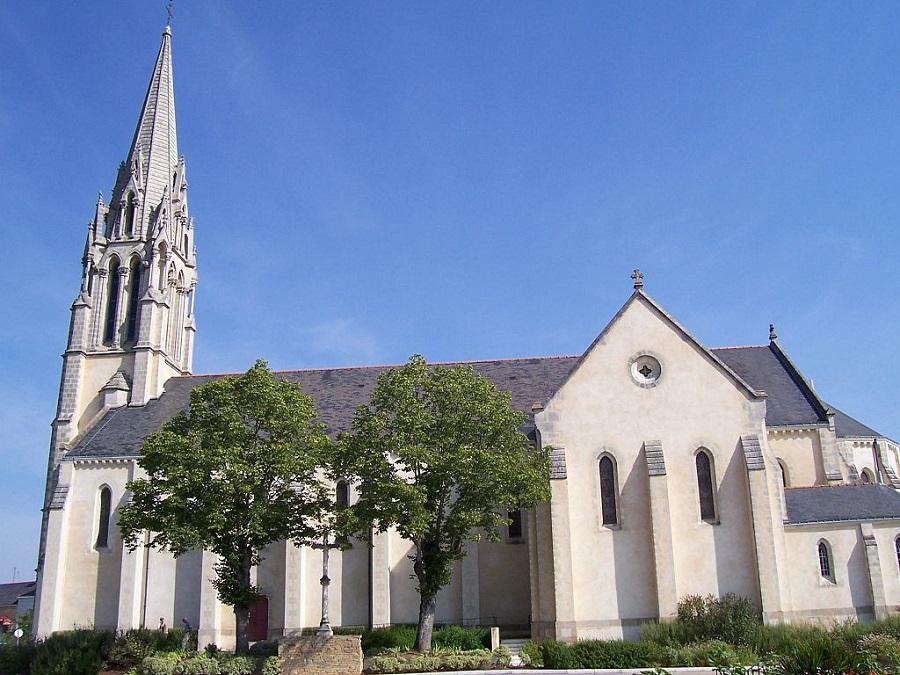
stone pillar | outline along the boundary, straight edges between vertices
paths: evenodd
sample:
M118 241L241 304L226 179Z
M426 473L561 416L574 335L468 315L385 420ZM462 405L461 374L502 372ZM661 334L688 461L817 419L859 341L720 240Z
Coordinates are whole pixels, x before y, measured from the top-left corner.
M567 642L575 642L577 638L577 630L574 613L574 599L569 501L565 452L565 448L554 448L551 452L551 490L550 517L552 533L555 607L555 639Z
M740 438L747 472L757 571L757 577L764 622L769 623L779 623L785 620L785 602L782 596L780 575L782 571L774 526L776 510L774 505L776 498L780 500L780 495L772 495L770 491L770 482L759 437L755 435L747 435Z
M672 530L666 470L662 445L658 440L644 441L644 457L647 466L651 523L656 579L658 617L660 621L672 620L676 617L678 600L676 580Z
M825 412L828 423L828 428L822 427L818 429L818 433L826 478L829 484L839 484L843 482L843 476L840 469L840 460L837 445L834 417L834 413L830 410Z
M134 551L128 551L123 542L122 547L121 570L119 589L119 600L117 629L121 631L142 627L143 617L143 592L146 572L145 568L146 552L144 544L139 545Z
M100 267L97 271L97 279L96 298L94 302L93 323L93 327L90 341L90 345L93 349L99 347L103 341L104 320L106 312L105 301L108 290L107 285L108 269Z
M305 597L303 570L306 548L296 546L292 541L285 542L284 581L283 595L284 599L284 615L283 620L284 634L288 635L301 632L303 625L303 612Z
M218 607L219 602L216 591L212 583L216 576L214 567L216 562L216 555L206 550L202 551L201 570L200 615L198 630L198 649L202 649L208 644L213 643L220 646L221 634Z
M555 610L553 572L553 552L549 502L534 506L532 517L529 521L529 550L531 569L531 639L538 640L553 637L553 628L555 624Z
M52 494L45 507L46 521L46 533L43 564L39 567L36 588L34 623L36 637L43 638L61 628L60 617L63 608L67 554L67 527L68 513L65 508L73 468L71 463L67 462L60 466L59 477Z
M461 563L462 611L462 618L464 625L474 625L481 616L480 609L479 563L479 546L477 541L468 541L466 545L466 554Z
M860 529L864 544L869 582L869 587L871 595L875 620L887 619L890 613L890 609L887 605L882 569L880 564L878 547L873 528L872 523L860 523Z
M373 543L371 572L372 602L371 614L373 626L379 626L391 624L390 561L390 531L378 533L373 533Z
M112 346L116 347L120 347L123 341L122 330L127 314L128 294L128 278L129 270L124 261L118 270L119 279L118 300L116 308L115 325L115 329L113 335Z

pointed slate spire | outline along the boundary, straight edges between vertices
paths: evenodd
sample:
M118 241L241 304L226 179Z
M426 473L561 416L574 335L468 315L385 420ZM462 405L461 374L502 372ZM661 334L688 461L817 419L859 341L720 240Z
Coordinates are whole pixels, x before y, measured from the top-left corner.
M126 188L132 186L142 193L138 196L142 206L139 223L135 223L135 230L146 233L151 212L159 206L167 187L170 187L178 162L178 153L172 69L171 42L171 29L167 24L162 34L162 40L143 104L131 146L111 204L118 208L118 202L125 198Z

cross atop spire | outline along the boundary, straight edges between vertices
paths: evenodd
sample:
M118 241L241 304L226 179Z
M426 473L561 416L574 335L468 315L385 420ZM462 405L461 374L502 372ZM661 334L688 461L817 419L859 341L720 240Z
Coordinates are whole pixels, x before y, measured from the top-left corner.
M644 285L643 280L644 275L638 267L632 271L631 278L633 281L633 285L635 290L642 289Z
M173 0L168 0L166 7L167 16L166 27L170 26L173 15Z
M774 323L770 323L769 326L769 340L772 341L776 341L778 338L775 327Z

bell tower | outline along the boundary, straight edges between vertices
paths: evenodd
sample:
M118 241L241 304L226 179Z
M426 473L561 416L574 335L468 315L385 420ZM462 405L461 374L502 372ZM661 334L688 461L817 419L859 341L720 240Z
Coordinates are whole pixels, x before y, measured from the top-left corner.
M108 204L99 194L88 229L82 260L81 288L71 308L70 328L63 363L57 412L52 428L45 510L51 505L56 481L56 469L67 448L110 409L124 405L142 405L161 394L168 377L191 373L195 329L194 294L197 278L193 222L188 211L185 163L178 153L172 71L171 30L166 26L127 157L120 165ZM42 531L39 569L42 561L45 535Z

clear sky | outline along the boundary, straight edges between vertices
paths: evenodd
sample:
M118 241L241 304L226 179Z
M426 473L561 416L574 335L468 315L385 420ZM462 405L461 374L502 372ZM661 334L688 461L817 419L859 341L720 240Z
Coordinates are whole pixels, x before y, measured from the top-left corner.
M765 344L769 321L776 322L781 342L824 398L887 435L900 439L898 254L900 241L900 2L765 3L433 2L324 3L176 0L173 45L180 152L186 156L199 259L195 372L243 371L259 356L277 368L401 362L416 351L433 361L580 353L631 293L630 270L642 267L647 291L708 346ZM98 189L107 197L130 142L165 20L163 0L0 2L0 284L0 495L0 581L30 575L34 565L47 450L71 303L78 290L83 241Z

